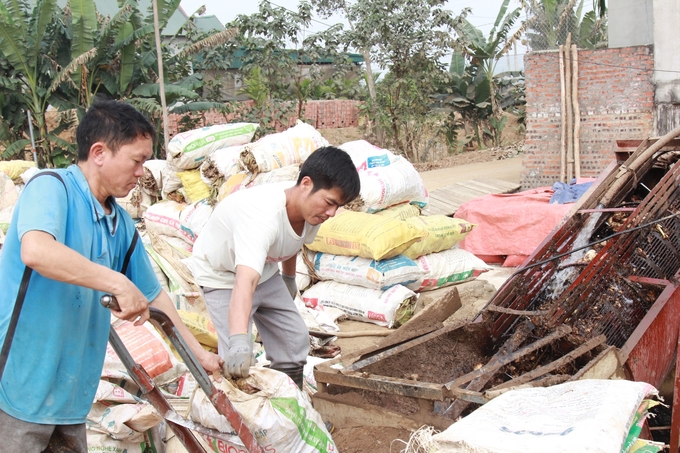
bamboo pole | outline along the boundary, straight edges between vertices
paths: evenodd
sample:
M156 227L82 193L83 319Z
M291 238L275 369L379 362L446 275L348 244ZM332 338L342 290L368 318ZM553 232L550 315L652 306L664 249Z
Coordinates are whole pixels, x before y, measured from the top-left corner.
M573 166L574 162L573 155L573 108L571 96L571 65L570 63L571 33L569 33L564 47L565 59L565 69L566 103L567 153L567 184L573 179Z
M565 81L564 52L564 48L561 44L559 47L559 59L560 81L560 94L561 92L560 100L561 108L560 112L561 116L560 147L560 182L566 182L566 104Z
M580 105L578 99L578 54L577 47L574 43L571 48L572 60L572 97L574 120L574 131L573 135L574 149L574 163L575 177L579 179L581 175L580 170Z
M155 36L158 66L159 88L159 92L162 110L162 117L164 137L164 145L166 151L169 141L168 124L168 114L165 95L164 76L160 33L157 0L152 0Z

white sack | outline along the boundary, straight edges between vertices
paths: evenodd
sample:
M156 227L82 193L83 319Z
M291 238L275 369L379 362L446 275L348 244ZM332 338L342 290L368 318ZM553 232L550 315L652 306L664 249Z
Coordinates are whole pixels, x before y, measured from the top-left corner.
M243 147L240 159L241 166L253 174L270 172L275 169L291 165L303 163L311 153L320 147L327 146L328 142L313 126L298 120L297 125L283 132L265 136L255 142Z
M232 123L211 126L180 133L174 136L168 144L167 150L168 162L177 169L188 170L199 167L205 158L218 149L245 144L251 141L258 125L253 123Z
M416 262L402 255L398 255L392 258L378 261L360 257L342 256L318 252L312 256L315 273L323 280L331 280L342 283L380 290L385 290L397 284L405 285L419 280L425 273Z
M359 171L361 187L360 196L363 206L358 209L364 212L373 213L394 205L404 202L410 202L424 208L427 204L429 196L422 179L420 175L410 162L400 156L395 159L389 166L371 168L366 170Z
M438 447L433 451L447 453L571 453L577 452L620 453L635 413L643 399L656 393L656 389L647 383L622 380L580 380L543 388L532 388L513 390L503 394L482 406L441 433L432 436Z
M302 298L306 305L313 308L318 306L338 308L347 314L349 318L372 323L390 328L399 322L399 308L408 309L415 301L417 296L414 292L401 285L396 285L385 291L366 288L330 281L323 281L317 283L303 293Z
M387 166L398 157L389 150L383 149L364 140L357 140L342 144L339 148L347 152L358 170L365 170L373 168Z
M328 453L338 451L319 414L287 375L269 368L251 367L249 377L244 380L258 391L251 395L238 389L229 378L214 384L224 392L251 432L260 434L258 440L265 451L308 453ZM190 418L200 424L230 434L234 430L225 417L219 414L203 391L198 387L192 401Z
M456 248L426 255L420 257L415 260L419 267L425 274L416 281L407 285L409 289L418 292L432 290L474 279L482 273L492 269L485 262L478 258L473 254L465 250Z

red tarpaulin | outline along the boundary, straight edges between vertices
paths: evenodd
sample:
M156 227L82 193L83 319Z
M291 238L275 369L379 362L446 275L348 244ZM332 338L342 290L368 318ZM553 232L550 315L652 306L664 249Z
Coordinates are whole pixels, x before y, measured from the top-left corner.
M464 219L477 225L458 246L472 253L489 263L498 263L503 262L505 266L519 266L523 262L560 222L572 207L574 203L564 204L548 204L554 191L548 186L512 194L490 194L467 202L460 206L454 217Z

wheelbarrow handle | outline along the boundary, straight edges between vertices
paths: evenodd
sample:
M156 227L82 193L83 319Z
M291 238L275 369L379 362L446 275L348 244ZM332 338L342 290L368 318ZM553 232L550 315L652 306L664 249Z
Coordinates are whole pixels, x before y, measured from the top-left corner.
M175 327L171 319L162 311L153 307L149 307L151 321L154 321L167 337L175 348L189 370L193 374L201 388L210 396L214 388L207 374ZM115 311L120 311L120 307L115 296L110 294L105 294L100 298L100 303L105 307Z
M242 440L249 452L254 453L264 453L264 451L224 393L213 385L209 377L177 330L172 321L163 311L153 307L149 307L151 320L161 328L170 341L201 388L209 398L219 413L227 418L238 437ZM101 297L100 302L103 306L116 311L121 311L115 295L106 294ZM129 361L135 363L130 356ZM120 341L120 347L125 348ZM116 332L112 329L112 335Z

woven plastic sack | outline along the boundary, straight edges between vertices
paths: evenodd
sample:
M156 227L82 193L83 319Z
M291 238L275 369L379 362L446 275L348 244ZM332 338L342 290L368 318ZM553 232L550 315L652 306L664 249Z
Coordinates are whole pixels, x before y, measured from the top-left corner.
M443 215L433 215L431 216L421 216L408 218L404 221L426 232L426 236L406 249L403 254L411 259L415 259L421 256L450 249L456 245L467 236L467 235L476 225L461 219L453 218Z
M240 156L240 166L255 175L267 172L290 165L303 163L312 152L321 147L328 145L328 141L312 126L298 120L297 125L283 132L265 136L253 143L243 147Z
M571 453L575 452L620 453L625 439L640 403L648 396L656 393L656 389L648 383L623 380L582 380L541 388L532 388L512 390L492 400L432 438L435 443L433 451L444 453Z
M303 293L302 298L306 305L314 308L320 305L324 307L332 307L342 310L351 319L372 323L390 328L399 326L406 322L413 315L413 309L417 296L414 292L401 285L395 285L385 291L372 289L330 281L323 281L317 283Z
M242 391L228 378L214 385L223 391L251 432L258 433L258 441L265 451L308 453L336 453L337 449L320 416L296 385L287 375L268 368L251 367L249 376L244 382L255 390L253 394ZM226 433L232 433L233 429L225 417L217 412L210 400L198 387L192 399L190 416L192 420L204 426Z
M203 200L210 197L210 186L203 181L199 170L188 170L181 172L176 172L181 181L187 201L187 202L191 203Z
M422 231L405 222L393 219L360 212L344 211L334 217L327 220L322 224L313 243L308 246L310 250L338 255L351 256L357 256L377 260L381 260L391 258L400 254L407 248L426 234Z
M252 139L258 125L253 123L231 123L211 126L180 133L174 136L168 144L167 150L168 162L175 168L179 170L193 169L199 167L207 156L219 149L249 143Z
M477 278L482 273L491 269L486 263L471 253L461 249L454 248L449 250L434 253L422 256L415 260L419 266L425 273L420 279L413 283L408 284L407 287L414 291L418 292L432 290Z
M411 259L402 255L398 255L392 258L378 261L360 257L341 256L323 253L316 253L313 259L314 271L321 280L329 280L383 291L397 284L405 285L416 281L426 273Z
M23 173L27 170L31 168L35 168L35 162L31 161L19 160L13 160L9 161L0 161L0 172L4 173L17 184L22 182L21 175Z
M237 173L242 170L239 164L239 160L240 154L243 148L243 145L221 148L217 150L207 157L200 167L201 178L207 184L211 186L217 183L221 180L229 177Z
M190 244L193 244L212 212L212 207L204 200L189 205L175 202L170 200L166 200L155 204L147 209L144 215L144 222L147 228L151 231L164 235L177 237L183 239Z
M339 148L347 152L358 170L367 170L373 168L386 166L396 160L397 156L389 150L383 149L364 140L358 140L342 144Z
M421 208L415 205L405 202L374 213L376 215L383 216L395 219L404 220L412 217L416 217L421 215Z
M422 179L420 175L410 162L398 155L395 160L387 166L358 171L361 185L360 196L354 201L347 205L348 209L364 212L373 213L403 202L409 202L424 208L427 204L429 196Z

